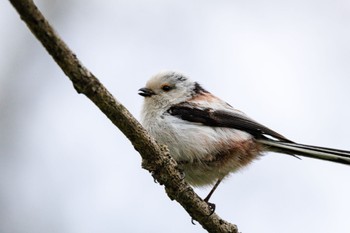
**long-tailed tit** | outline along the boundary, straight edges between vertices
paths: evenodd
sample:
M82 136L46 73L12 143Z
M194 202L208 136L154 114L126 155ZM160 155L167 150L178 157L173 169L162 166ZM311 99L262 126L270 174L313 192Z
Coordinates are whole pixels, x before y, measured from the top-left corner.
M159 143L164 144L168 147L171 155L177 162L185 174L185 181L194 186L215 185L205 200L207 201L221 181L230 174L249 164L263 152L270 151L292 155L298 155L345 164L350 164L350 152L347 151L295 143L278 133L258 123L230 105L213 95L196 82L191 81L188 77L176 72L169 71L156 74L147 82L146 87L139 89L139 94L144 97L144 103L142 111L142 124Z

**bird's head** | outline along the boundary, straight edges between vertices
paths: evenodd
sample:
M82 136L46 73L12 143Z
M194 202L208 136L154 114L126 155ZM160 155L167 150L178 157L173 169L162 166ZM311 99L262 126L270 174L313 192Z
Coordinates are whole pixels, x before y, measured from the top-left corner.
M186 101L190 99L195 95L202 91L205 91L198 83L194 82L184 75L180 73L172 71L163 71L153 76L146 84L144 88L139 89L139 94L145 98L145 105L152 105L148 107L159 108L168 108L175 104Z

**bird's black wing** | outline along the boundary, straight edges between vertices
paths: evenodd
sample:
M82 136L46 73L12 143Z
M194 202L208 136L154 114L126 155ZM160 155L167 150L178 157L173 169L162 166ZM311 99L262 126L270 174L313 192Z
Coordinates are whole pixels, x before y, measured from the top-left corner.
M197 106L197 105L185 103L180 103L170 108L167 112L171 115L187 121L201 123L204 125L215 127L223 127L232 128L243 131L247 132L253 136L258 139L263 139L267 137L272 137L280 141L287 142L292 142L280 134L258 123L241 113L233 111L217 110L210 108L202 108Z

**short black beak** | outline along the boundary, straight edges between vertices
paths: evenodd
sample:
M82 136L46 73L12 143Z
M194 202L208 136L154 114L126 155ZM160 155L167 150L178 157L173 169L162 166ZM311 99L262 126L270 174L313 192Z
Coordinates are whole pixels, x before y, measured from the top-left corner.
M138 94L144 97L149 97L153 95L155 95L155 94L151 89L147 88L142 88L138 90L139 92Z

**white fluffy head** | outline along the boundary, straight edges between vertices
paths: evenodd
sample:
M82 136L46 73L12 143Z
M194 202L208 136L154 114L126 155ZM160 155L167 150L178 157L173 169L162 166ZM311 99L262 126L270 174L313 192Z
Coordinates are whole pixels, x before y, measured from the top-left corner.
M178 103L188 100L196 93L196 89L199 85L195 82L191 81L188 77L180 73L172 71L164 71L155 75L146 83L146 87L139 89L139 94L145 97L145 102L144 104L154 108L166 108Z

